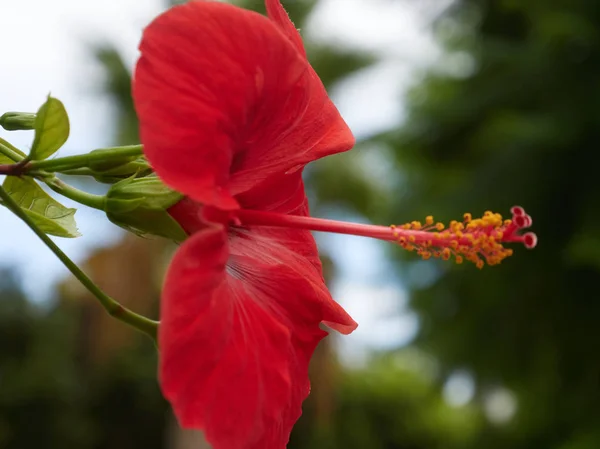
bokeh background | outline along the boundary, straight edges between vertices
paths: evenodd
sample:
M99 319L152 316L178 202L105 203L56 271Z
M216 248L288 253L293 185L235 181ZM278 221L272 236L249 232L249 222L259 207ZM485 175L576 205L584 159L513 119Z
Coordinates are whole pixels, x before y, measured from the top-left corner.
M289 449L600 449L600 205L598 184L600 123L600 4L595 0L294 0L283 2L303 32L311 61L359 139L354 151L313 163L305 172L314 215L388 224L420 219L431 213L444 221L490 209L503 213L518 203L532 215L540 243L533 252L521 249L501 266L480 271L471 266L416 259L399 248L357 238L319 236L331 289L361 324L354 336L330 338L319 348L312 365L313 392L289 444ZM150 341L104 316L102 310L18 221L2 209L0 223L0 448L163 449L208 448L199 435L179 430L155 383L156 353ZM63 155L106 145L138 143L136 120L130 97L130 76L142 27L169 4L165 1L132 0L93 2L22 0L0 4L0 110L35 111L49 91L64 101L72 121L72 135ZM137 311L156 317L162 273L174 248L166 242L125 235L98 214L82 209L76 214L84 238L59 242L107 292ZM29 134L1 134L26 150L31 141ZM261 0L236 2L261 11ZM91 191L99 188L91 183L79 185Z

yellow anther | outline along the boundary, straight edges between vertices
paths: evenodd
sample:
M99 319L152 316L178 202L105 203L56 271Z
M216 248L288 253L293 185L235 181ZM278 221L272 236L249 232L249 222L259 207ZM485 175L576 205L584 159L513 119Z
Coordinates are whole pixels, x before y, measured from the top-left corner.
M416 251L424 260L433 257L448 260L454 256L457 263L462 263L466 260L474 263L478 268L482 268L485 264L496 265L500 263L507 257L512 256L512 250L504 248L502 243L507 234L514 231L506 228L512 224L511 220L503 220L501 215L487 210L480 218L473 218L470 213L465 213L461 222L454 220L446 228L442 222L434 223L434 216L427 216L423 224L416 220L398 227L391 225L392 232L401 246L410 251ZM401 227L408 232L401 231ZM429 231L430 235L424 234Z

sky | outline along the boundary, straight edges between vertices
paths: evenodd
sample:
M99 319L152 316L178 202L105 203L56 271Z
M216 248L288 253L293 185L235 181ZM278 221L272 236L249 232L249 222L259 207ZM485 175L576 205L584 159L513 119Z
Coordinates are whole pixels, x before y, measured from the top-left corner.
M0 113L8 111L36 111L50 92L65 104L71 120L71 136L59 155L77 154L110 144L111 104L101 94L101 74L89 50L91 43L108 42L119 48L130 67L135 63L141 31L163 8L163 2L156 0L113 0L91 1L69 0L0 1L0 40L3 44L0 65ZM419 0L321 0L303 32L315 39L346 47L370 50L380 55L382 62L340 83L332 93L333 100L358 138L395 126L403 117L402 97L419 72L441 56L429 29L429 21L445 2L440 1L434 10L417 9ZM386 281L379 271L386 269L382 244L344 235L318 240L331 254L341 274L333 288L333 293L361 325L352 336L345 337L341 349L342 356L356 363L363 361L367 348L380 348L409 341L416 332L418 324L413 314L406 309L405 293L400 286ZM0 265L16 266L27 294L41 302L51 297L53 285L69 273L34 235L4 208L0 208ZM82 237L76 239L54 239L75 262L80 262L96 248L116 243L123 234L97 211L82 208L75 214ZM0 130L0 136L27 152L34 136L30 132L10 133ZM75 207L68 199L60 199L64 204Z

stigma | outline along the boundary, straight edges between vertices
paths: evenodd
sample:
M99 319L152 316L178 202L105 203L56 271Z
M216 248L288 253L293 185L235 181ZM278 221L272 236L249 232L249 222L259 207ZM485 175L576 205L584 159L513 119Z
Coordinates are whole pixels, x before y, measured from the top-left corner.
M520 243L530 250L537 245L537 236L532 232L521 233L523 229L529 228L532 224L532 219L521 206L514 206L511 210L512 217L504 220L501 214L486 211L481 218L473 218L470 213L464 213L462 221L451 220L447 228L443 223L435 222L433 216L428 216L423 223L415 221L398 226L394 225L389 226L397 243L406 250L415 252L424 259L437 258L445 260L453 260L459 264L468 261L474 263L480 270L486 264L491 266L499 264L505 259L513 254L513 249L504 247L504 243Z

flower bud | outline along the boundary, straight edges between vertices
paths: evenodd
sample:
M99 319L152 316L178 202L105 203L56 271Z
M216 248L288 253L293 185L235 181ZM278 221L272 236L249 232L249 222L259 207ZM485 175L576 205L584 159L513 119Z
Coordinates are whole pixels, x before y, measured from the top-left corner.
M182 199L183 195L168 188L154 175L141 178L128 178L118 182L111 187L106 195L106 204L105 209L108 219L122 228L139 235L153 234L180 242L186 239L187 235L178 223L169 214L166 210Z
M4 129L9 131L22 130L30 130L34 129L35 125L36 114L32 113L12 112L8 112L0 116L0 124Z
M113 184L133 176L141 178L150 175L153 171L146 159L142 156L125 156L116 160L112 159L108 161L92 161L85 167L73 170L63 171L64 174L73 175L82 175L94 177L96 181L108 184ZM104 150L93 150L90 154L96 151L106 151Z

